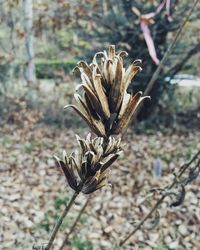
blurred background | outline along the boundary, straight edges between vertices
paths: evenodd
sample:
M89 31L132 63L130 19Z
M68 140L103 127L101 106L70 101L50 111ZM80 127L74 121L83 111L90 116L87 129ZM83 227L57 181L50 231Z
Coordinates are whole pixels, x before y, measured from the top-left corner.
M78 61L85 60L90 63L95 52L106 50L110 44L116 45L116 51L123 50L128 52L127 64L136 59L141 59L143 71L136 76L129 89L130 92L145 91L152 76L180 27L193 2L185 0L79 0L75 1L63 0L0 0L0 154L1 190L0 203L3 208L0 214L2 218L0 241L4 249L29 249L31 244L46 242L53 224L70 193L60 172L56 167L51 155L61 154L63 149L70 151L77 146L74 133L85 136L89 130L86 125L72 110L62 111L65 105L74 102L73 95L76 87L80 82L79 74L71 72ZM121 234L121 224L126 223L124 234L131 228L136 216L141 217L146 210L137 208L142 203L138 195L154 185L161 185L171 179L166 176L182 163L190 159L200 145L200 30L200 7L198 3L184 29L181 37L163 67L149 94L152 100L144 105L130 126L128 132L124 139L127 143L126 152L119 162L120 166L115 168L111 180L112 187L99 192L99 197L95 197L93 202L91 216L85 214L82 219L75 235L69 242L71 249L109 249ZM167 211L160 228L151 233L145 232L132 239L126 249L134 249L135 241L143 249L197 249L200 239L197 235L200 223L198 204L199 200L195 195L199 189L199 182L191 186L184 210ZM80 209L81 199L70 218L65 221L61 234L56 242L58 250L62 239L76 213Z

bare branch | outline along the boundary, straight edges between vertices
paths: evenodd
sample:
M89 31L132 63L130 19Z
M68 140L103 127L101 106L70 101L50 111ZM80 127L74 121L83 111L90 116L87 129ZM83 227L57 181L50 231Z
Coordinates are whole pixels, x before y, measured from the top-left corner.
M178 73L176 72L179 72L190 58L195 55L195 54L200 52L200 43L196 44L193 48L189 50L187 54L181 59L182 60L170 69L169 69L166 74L167 76L170 72L170 75L174 75Z
M60 250L62 250L65 246L67 243L69 239L70 234L71 235L75 228L77 224L80 219L81 216L85 210L89 202L90 198L90 196L86 201L82 208L81 209L72 226L71 227L70 231L68 232L63 242L61 248L60 246Z
M125 244L141 227L146 221L146 220L150 218L151 216L157 209L167 196L173 194L172 191L170 191L177 183L183 185L187 185L192 179L190 178L191 174L191 170L195 170L198 168L199 171L200 165L200 158L199 160L198 158L200 157L200 149L189 162L181 166L179 174L177 176L169 187L163 188L163 190L168 190L168 192L164 192L161 197L156 203L150 211L144 218L136 227L125 239L120 242L119 246L121 246ZM189 171L188 177L181 181L178 181L177 178L179 179L191 165L191 164L197 160L198 160L194 168ZM195 177L196 178L199 173L198 171ZM173 203L172 206L175 206ZM179 206L182 202L179 204L178 204Z

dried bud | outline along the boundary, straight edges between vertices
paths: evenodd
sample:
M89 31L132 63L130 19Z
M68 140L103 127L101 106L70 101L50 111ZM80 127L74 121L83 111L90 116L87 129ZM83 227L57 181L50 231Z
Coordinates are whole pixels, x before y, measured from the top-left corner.
M120 134L124 132L130 121L133 114L140 103L142 101L150 96L142 96L142 92L139 92L134 95L127 93L128 87L135 75L142 70L138 64L142 62L140 60L136 60L125 70L123 63L123 55L127 56L126 52L122 51L117 54L115 52L115 46L111 45L109 48L108 53L105 51L96 53L90 66L86 62L82 61L78 63L76 69L79 69L81 75L82 83L77 89L77 92L81 87L84 93L82 97L79 93L74 94L77 102L77 106L73 105L68 105L64 107L73 107L79 115L86 121L94 133L107 139L111 134ZM101 56L100 62L97 61L97 56Z
M82 192L88 194L93 192L99 189L107 184L107 179L110 173L109 167L114 163L119 156L122 151L120 145L120 140L110 137L108 143L105 143L103 137L97 137L91 140L91 135L89 134L86 139L83 139L78 136L76 137L80 147L79 151L74 152L68 156L65 151L63 155L63 160L56 157L57 162L62 169L64 173L70 187L77 192Z

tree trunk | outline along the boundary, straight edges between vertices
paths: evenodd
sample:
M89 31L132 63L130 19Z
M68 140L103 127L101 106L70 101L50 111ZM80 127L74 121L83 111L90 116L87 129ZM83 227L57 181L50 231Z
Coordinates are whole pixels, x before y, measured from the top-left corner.
M25 74L25 78L27 81L28 82L35 82L36 80L35 71L34 56L33 39L34 41L33 26L33 15L32 0L23 0L23 8L24 24L25 40L26 58L27 58L26 65Z

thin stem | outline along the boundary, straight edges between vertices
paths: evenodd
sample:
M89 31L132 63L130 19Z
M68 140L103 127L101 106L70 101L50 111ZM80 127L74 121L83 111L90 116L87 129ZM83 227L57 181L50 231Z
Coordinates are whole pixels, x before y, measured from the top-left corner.
M79 212L79 213L74 222L73 225L72 225L70 230L67 234L63 242L61 248L60 246L60 250L63 250L68 241L70 235L71 235L75 228L81 216L85 210L89 202L90 198L90 196L86 201L83 206Z
M161 197L156 203L150 211L143 219L134 229L125 239L121 241L119 245L120 247L126 243L129 239L131 237L138 231L145 222L156 210L163 201L165 199L166 195L167 194L163 194ZM180 169L180 174L179 172L178 178L180 178L183 174L190 166L200 155L200 149L188 163L182 165ZM175 179L169 187L169 189L173 188L176 184L176 180ZM196 164L199 164L199 160L198 163Z
M200 154L200 149L191 160L187 163L182 166L180 172L178 176L180 178L187 168L198 158Z
M126 241L128 241L130 237L132 237L140 228L144 223L154 212L162 202L164 200L165 196L162 196L157 202L151 210L144 218L137 226L125 239L121 241L119 245L120 247L126 243Z
M75 192L72 197L70 201L66 206L62 214L59 218L52 232L51 236L47 245L44 249L46 250L50 250L54 240L61 225L65 217L74 203L75 200L79 193L77 192Z

